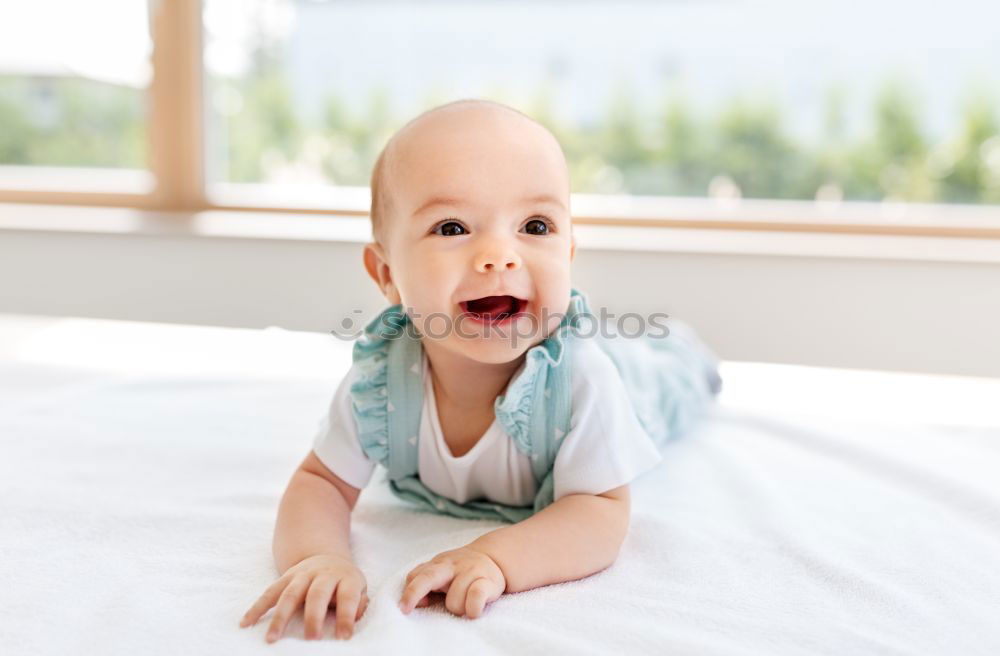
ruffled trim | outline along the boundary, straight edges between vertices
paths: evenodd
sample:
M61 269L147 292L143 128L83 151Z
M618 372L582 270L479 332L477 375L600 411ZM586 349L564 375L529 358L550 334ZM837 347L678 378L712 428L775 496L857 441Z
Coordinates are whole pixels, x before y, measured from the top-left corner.
M575 328L583 327L585 321L591 320L592 316L585 295L575 289L571 289L571 295L566 314L556 329L542 342L532 347L526 352L524 365L520 371L508 384L505 393L496 399L494 405L495 416L522 453L530 454L531 446L529 431L536 381L543 368L549 366L558 366L562 361L566 347L565 341Z
M402 309L402 304L396 304L383 311L366 326L363 335L357 339L353 347L353 362L358 371L357 376L350 389L353 401L353 407L358 426L358 436L362 447L368 456L386 466L388 459L388 440L389 436L387 383L388 377L388 351L391 341L404 335L410 320Z

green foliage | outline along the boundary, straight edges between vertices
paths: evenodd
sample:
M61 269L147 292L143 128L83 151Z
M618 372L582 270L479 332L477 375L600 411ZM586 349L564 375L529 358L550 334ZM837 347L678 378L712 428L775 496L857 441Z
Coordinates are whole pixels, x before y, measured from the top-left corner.
M19 163L26 163L32 161L29 136L32 136L33 131L26 114L10 95L8 90L0 87L0 162Z
M631 90L623 86L611 94L599 120L579 125L558 115L551 87L541 86L529 100L510 99L502 88L487 95L526 111L553 132L567 155L574 192L706 196L714 181L725 180L745 197L812 199L820 188L840 189L846 199L982 203L1000 203L1000 120L994 100L982 93L970 94L953 134L940 143L931 143L923 131L919 103L900 81L888 79L874 101L870 132L853 139L847 135L845 90L834 86L828 94L820 142L803 144L788 132L781 108L772 102L736 97L714 113L699 112L678 89L671 89L651 114L642 113ZM272 56L261 56L252 74L240 80L212 80L210 141L222 178L236 182L269 182L289 167L335 185L367 186L375 158L392 133L406 122L395 112L388 89L377 89L358 112L352 112L341 96L330 94L317 118L307 120L298 115L288 80ZM0 163L82 166L142 167L145 157L144 95L138 91L74 79L0 77ZM433 107L450 99L440 90L430 89L421 107ZM406 110L406 120L418 110Z
M947 143L932 163L937 166L933 173L939 174L941 187L940 199L946 202L977 202L1000 203L1000 130L997 115L989 101L980 96L967 102L960 132L951 142Z
M926 170L928 147L920 131L919 122L914 109L916 105L899 83L889 82L876 99L874 133L856 146L848 156L849 167L844 186L849 197L874 199L884 197L917 201L934 200L934 185Z
M15 164L38 164L56 166L142 167L146 159L145 116L144 95L137 90L73 78L29 78L0 75L0 163Z
M367 107L361 117L353 117L339 99L331 97L327 100L320 132L329 152L322 162L323 171L330 182L337 185L364 186L368 184L375 160L396 127L389 92L380 88L370 96Z
M704 155L709 147L708 136L696 119L693 111L685 102L682 97L677 96L666 104L659 119L661 136L659 160L664 163L661 182L668 195L688 195L705 193L714 174L713 167Z
M802 169L801 152L784 132L782 119L777 107L769 104L755 104L738 98L720 113L716 121L714 131L714 143L709 151L708 159L720 173L727 175L741 188L743 195L761 198L798 197L802 194L797 178Z
M219 81L218 86L224 95L221 100L230 115L223 124L228 178L231 182L258 182L267 178L269 168L297 158L301 149L302 129L291 102L291 93L283 76L274 72L250 78L241 84L232 85Z

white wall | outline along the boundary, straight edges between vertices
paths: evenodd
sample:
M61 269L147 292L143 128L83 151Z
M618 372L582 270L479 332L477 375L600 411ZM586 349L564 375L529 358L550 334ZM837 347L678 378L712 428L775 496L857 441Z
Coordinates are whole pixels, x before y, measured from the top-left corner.
M605 305L611 312L666 312L691 324L723 359L976 375L1000 376L1000 262L992 245L959 253L959 240L947 243L948 256L926 256L926 249L902 248L909 242L884 242L883 256L870 249L881 238L864 236L867 252L859 255L849 242L777 235L751 239L707 231L659 231L655 239L639 239L636 249L621 242L628 229L616 229L612 240L604 229L579 227L574 286L587 293L593 310ZM95 231L89 219L72 230L35 221L33 208L13 215L14 205L0 209L0 312L256 327L272 326L326 332L346 317L369 319L385 304L360 264L363 224L354 219L348 236L315 230L331 219L295 219L308 228L279 238L271 228L233 237L241 229L206 231L204 222L168 227L114 227ZM245 226L254 223L244 215L223 218L223 224Z

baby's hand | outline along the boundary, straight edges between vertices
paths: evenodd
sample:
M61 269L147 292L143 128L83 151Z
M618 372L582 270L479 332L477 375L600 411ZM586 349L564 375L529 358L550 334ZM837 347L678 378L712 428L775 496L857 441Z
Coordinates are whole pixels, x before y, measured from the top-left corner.
M461 548L441 553L428 562L420 564L408 574L403 594L399 605L404 614L408 614L415 607L428 605L426 597L432 591L447 592L445 602L446 609L459 617L464 614L471 618L479 617L487 604L498 598L506 588L506 581L502 570L488 554L466 545Z
M351 638L354 622L361 618L367 606L366 581L364 575L349 559L338 556L322 554L306 558L290 568L266 590L240 621L240 627L252 626L268 609L277 604L266 638L266 642L273 642L280 638L290 617L305 601L304 614L305 635L307 639L318 639L322 637L323 624L335 590L336 621L335 638Z

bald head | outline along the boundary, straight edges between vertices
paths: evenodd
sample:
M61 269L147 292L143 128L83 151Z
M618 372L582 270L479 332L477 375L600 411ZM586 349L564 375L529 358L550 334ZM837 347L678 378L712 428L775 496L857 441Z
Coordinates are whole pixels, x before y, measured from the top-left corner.
M542 157L558 168L565 177L565 192L568 200L569 178L564 155L558 141L545 127L532 118L515 109L497 102L477 99L464 99L445 104L422 113L405 125L390 138L377 159L371 177L371 216L373 238L384 247L388 248L388 236L393 216L399 209L394 186L406 172L408 167L420 166L424 157L433 156L436 151L435 144L450 138L460 138L464 130L510 139L512 144L530 141ZM460 164L474 166L475 162L465 160Z

